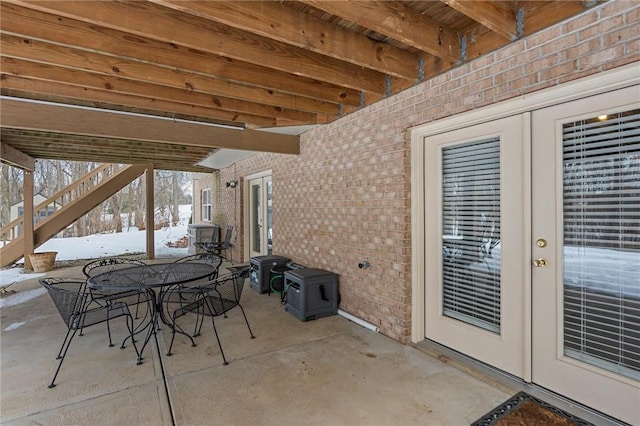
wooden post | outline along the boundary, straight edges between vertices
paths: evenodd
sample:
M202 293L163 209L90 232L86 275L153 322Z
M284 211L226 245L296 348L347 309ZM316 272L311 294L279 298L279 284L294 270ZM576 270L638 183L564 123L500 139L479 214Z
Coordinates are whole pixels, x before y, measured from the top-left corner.
M154 209L154 168L152 164L147 167L145 174L146 180L146 233L146 250L148 259L155 259L155 249L154 234L155 230Z
M32 265L29 256L34 250L34 228L33 217L34 213L33 198L33 172L29 170L24 170L23 195L24 200L23 209L24 219L23 223L24 259L24 269L32 269Z

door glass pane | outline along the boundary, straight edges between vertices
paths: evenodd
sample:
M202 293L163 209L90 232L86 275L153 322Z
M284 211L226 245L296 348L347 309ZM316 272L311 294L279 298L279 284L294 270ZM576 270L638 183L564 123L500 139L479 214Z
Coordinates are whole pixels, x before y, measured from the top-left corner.
M252 227L251 238L252 238L251 245L252 243L251 249L255 252L261 252L261 234L260 230L261 212L261 197L260 184L251 184L251 200L252 204L251 209L251 223Z
M444 315L494 332L500 333L500 281L501 275L500 246L500 142L498 138L484 140L447 147L442 150L442 247L443 311Z
M564 355L640 380L640 109L563 124L563 145L564 245L563 250L564 280Z

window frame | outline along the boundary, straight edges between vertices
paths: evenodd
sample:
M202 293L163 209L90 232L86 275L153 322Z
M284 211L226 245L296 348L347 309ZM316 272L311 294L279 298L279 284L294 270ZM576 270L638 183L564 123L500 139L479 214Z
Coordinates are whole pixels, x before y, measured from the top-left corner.
M212 220L212 193L211 195L212 190L210 187L205 189L201 190L201 202L202 210L201 208L202 221L211 222Z

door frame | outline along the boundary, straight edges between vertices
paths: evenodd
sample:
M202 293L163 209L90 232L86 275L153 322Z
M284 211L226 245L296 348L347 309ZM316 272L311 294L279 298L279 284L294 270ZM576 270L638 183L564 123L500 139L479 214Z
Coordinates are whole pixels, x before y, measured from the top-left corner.
M411 342L416 343L425 340L425 281L426 273L424 261L425 257L425 216L426 212L424 196L425 186L425 164L424 160L425 144L424 139L430 136L507 117L512 115L525 113L538 109L634 85L640 83L640 77L637 71L637 63L634 63L527 95L504 101L493 105L463 113L428 124L417 126L411 129L411 221L412 271ZM524 376L525 382L531 382L531 293L525 294L525 303L529 311L524 313L529 336L524 343L527 352ZM524 255L526 288L530 289L531 281L531 249L530 232L527 232L529 241L525 242L528 248ZM530 152L525 154L527 158L523 166L527 167L525 184L530 185ZM530 196L525 201L525 207L530 212ZM524 137L529 138L530 126L526 126ZM527 227L531 227L531 218L529 212Z
M244 259L249 259L251 251L250 230L250 185L250 181L255 179L267 177L271 176L273 181L272 169L264 171L249 175L243 177L243 228L246 232L243 232L244 250Z

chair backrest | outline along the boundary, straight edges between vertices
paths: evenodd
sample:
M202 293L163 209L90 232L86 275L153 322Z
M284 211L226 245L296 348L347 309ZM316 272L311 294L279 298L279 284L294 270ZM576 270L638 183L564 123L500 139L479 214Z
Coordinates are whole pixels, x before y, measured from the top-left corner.
M89 263L84 266L83 272L86 277L90 278L100 274L110 272L114 270L120 269L133 266L143 266L147 264L139 260L123 258L106 258L104 259L100 259Z
M74 328L77 324L87 303L88 295L84 281L60 278L47 278L38 280L40 283L48 292L64 322L69 329Z
M215 224L214 226L213 224L213 230L212 234L211 243L216 244L220 242L220 238L221 230L219 225Z
M225 234L225 238L220 248L223 249L228 249L230 246L233 230L233 226L227 226Z
M219 268L222 262L223 261L221 257L212 253L200 253L196 254L183 257L175 261L174 263L203 263L208 264L214 267L215 271L209 275L208 280L213 280L217 277Z
M249 267L243 269L234 271L218 278L203 288L207 288L207 303L209 304L211 312L215 316L223 314L236 306L240 304L240 299L243 291L244 285L249 273Z

